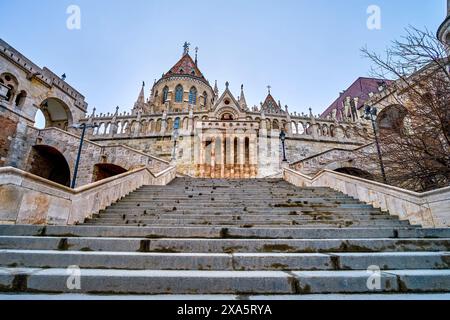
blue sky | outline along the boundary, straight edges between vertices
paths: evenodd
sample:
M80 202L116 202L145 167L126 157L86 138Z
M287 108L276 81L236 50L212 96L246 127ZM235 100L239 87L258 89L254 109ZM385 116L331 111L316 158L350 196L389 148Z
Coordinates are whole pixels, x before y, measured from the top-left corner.
M99 112L114 111L116 104L123 110L130 110L138 95L142 81L147 83L146 96L148 96L151 84L181 58L183 41L190 41L192 49L199 46L199 67L211 84L218 79L219 89L223 90L225 81L229 81L231 90L238 96L241 84L244 84L248 105L257 105L266 97L268 83L272 86L272 94L292 111L305 112L312 106L314 113L320 113L346 88L358 77L369 75L370 62L361 56L360 49L366 45L375 51L383 51L392 40L400 38L408 25L436 30L446 14L446 0L242 0L189 0L127 0L38 0L0 0L0 37L40 66L46 66L58 74L67 73L67 82L84 94L91 110L95 106ZM66 29L67 7L73 4L81 8L81 30ZM378 5L381 10L381 30L370 30L365 26L369 16L366 11L369 5Z

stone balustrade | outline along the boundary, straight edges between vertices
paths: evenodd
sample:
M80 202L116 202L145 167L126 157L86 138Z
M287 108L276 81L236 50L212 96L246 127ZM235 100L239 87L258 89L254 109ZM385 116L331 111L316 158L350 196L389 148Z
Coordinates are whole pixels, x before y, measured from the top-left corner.
M2 167L0 171L0 224L32 224L55 225L72 225L83 222L87 218L105 208L143 185L166 185L176 177L176 167L169 167L155 174L147 167L138 168L125 173L74 189L72 189L12 167Z
M329 187L333 189L372 205L377 208L389 211L390 214L398 216L401 220L409 220L412 224L421 225L426 228L439 227L450 227L450 187L443 188L423 193L419 193L352 176L328 170L323 170L313 177L308 176L288 168L284 168L283 178L287 181L297 186L306 187L312 186L321 187Z

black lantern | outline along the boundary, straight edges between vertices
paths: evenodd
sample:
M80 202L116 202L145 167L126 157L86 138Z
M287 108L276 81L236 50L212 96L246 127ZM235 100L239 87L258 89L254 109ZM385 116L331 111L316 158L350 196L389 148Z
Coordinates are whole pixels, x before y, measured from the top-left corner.
M8 95L10 88L0 83L0 97L4 99L7 99L8 97Z
M378 137L377 126L375 122L375 119L378 113L377 108L369 105L366 105L364 111L365 115L363 116L366 120L370 120L371 121L375 137L375 141L377 149L380 165L383 181L386 185L387 184L387 180L385 172L384 164L382 158L381 149L379 143Z
M83 130L82 131L77 157L75 164L74 173L71 185L71 188L74 189L76 185L76 181L78 172L79 163L81 158L81 154L84 140L86 129L91 128L96 128L99 126L96 124L89 124L84 123L80 124L77 124L72 126L72 128L79 129Z
M284 131L285 130L281 130L280 135L281 136L279 136L282 143L283 158L283 162L287 162L285 149L285 145L286 135Z

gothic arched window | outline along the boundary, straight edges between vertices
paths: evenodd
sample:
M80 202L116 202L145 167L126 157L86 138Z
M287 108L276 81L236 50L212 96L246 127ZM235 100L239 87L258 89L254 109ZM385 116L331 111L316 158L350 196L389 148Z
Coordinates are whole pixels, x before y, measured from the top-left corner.
M162 103L165 103L166 102L168 98L169 88L166 86L165 88L164 86L162 98Z
M195 105L196 104L197 96L197 91L195 87L193 87L190 89L189 96L189 104Z
M176 88L175 93L175 102L183 102L183 95L184 91L182 86L180 85L179 84Z

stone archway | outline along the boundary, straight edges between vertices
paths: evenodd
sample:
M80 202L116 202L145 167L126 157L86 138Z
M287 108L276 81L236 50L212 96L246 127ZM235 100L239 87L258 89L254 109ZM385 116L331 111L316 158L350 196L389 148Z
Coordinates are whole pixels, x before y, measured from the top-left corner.
M45 128L54 127L67 131L69 127L73 122L73 118L70 109L66 103L57 98L50 97L46 99L40 104L39 108L43 114L45 118Z
M381 131L393 131L397 132L402 130L404 120L408 113L407 109L403 106L398 104L394 104L396 105L391 105L385 108L378 114L377 118L377 122L378 126Z
M70 186L71 177L70 168L66 159L63 154L53 147L45 145L36 145L32 147L29 160L29 172L46 179L68 187Z
M111 177L121 174L128 171L126 169L120 166L114 164L108 163L101 163L94 165L93 176L92 182L95 182Z

